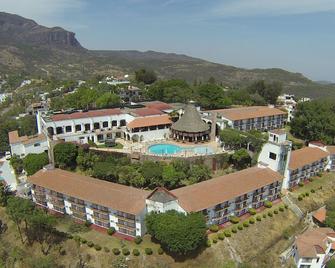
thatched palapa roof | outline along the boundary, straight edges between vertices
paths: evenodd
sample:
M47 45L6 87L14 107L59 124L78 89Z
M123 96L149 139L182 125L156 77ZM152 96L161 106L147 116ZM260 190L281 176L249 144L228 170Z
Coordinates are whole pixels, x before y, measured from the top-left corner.
M191 103L190 103L186 105L184 114L183 114L179 120L172 125L172 130L183 132L193 133L204 132L209 131L210 127L208 124L203 121L202 120L200 115L195 106Z

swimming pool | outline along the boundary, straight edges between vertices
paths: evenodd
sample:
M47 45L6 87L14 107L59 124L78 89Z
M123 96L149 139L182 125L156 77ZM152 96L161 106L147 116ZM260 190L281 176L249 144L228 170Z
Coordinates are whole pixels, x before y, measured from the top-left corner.
M172 144L167 144L161 143L163 144L157 144L149 146L148 150L150 154L163 155L172 155L184 152L192 152L195 154L205 155L209 154L213 154L213 149L207 146L203 146L183 147Z

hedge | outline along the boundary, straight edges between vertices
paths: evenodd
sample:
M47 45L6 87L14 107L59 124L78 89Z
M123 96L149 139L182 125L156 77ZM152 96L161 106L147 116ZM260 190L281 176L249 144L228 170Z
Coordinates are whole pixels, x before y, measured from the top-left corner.
M303 188L304 184L303 182L299 182L298 184L301 188L302 186Z
M162 255L164 252L162 248L161 247L159 248L158 249L157 251L159 255Z
M256 214L256 210L253 208L249 208L248 211L251 215L255 215Z
M282 212L284 211L284 208L283 207L279 207L279 211Z
M113 235L116 231L114 227L110 227L107 231L108 235Z
M237 230L243 230L243 225L241 224L239 224L237 228L239 229Z
M235 227L233 227L232 230L233 233L237 233L237 228Z
M208 238L206 241L206 245L207 247L211 247L211 242Z
M278 210L276 208L273 212L274 214L278 214Z
M127 256L131 253L130 252L128 248L123 248L122 250L122 254L126 256Z
M264 206L267 208L271 208L272 206L272 202L267 200L264 202Z
M224 231L224 235L227 237L231 237L231 232L229 230L225 230L227 231Z
M272 212L268 212L268 216L271 217L273 216L273 213Z
M215 245L218 241L217 238L215 238L212 240Z
M224 240L225 236L226 235L222 232L221 231L218 235L218 239L223 240Z
M263 218L266 218L268 216L265 214L263 214Z
M132 253L133 253L134 256L139 256L140 255L140 251L137 249L133 249Z
M244 228L245 227L249 227L249 223L246 221L244 222L243 223Z
M249 221L250 224L254 224L255 223L255 219L254 218L250 218Z
M138 244L139 244L143 241L141 236L136 236L136 238L134 240L135 243Z
M119 255L120 254L120 250L117 248L113 248L112 251L114 254L115 255Z
M235 224L239 223L240 219L239 217L235 216L230 216L229 219L231 223Z
M81 243L86 244L87 242L87 240L83 238L81 239Z
M96 244L95 243L94 248L98 251L100 251L102 248L100 245Z
M214 224L210 226L209 230L212 232L218 232L219 230L219 226L215 224Z
M152 249L150 248L145 248L145 251L146 255L152 255L153 253Z
M111 250L107 247L104 247L104 251L107 253L111 252L109 251Z
M261 221L262 220L261 216L258 215L256 218L257 221Z

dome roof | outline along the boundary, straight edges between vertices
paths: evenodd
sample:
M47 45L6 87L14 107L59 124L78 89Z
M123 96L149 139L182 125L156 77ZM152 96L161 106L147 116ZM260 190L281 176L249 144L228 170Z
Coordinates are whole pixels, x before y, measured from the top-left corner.
M191 103L190 103L186 105L184 114L183 114L179 120L172 125L172 130L176 130L176 131L193 133L202 132L208 131L210 128L210 126L202 120L200 115L195 106Z

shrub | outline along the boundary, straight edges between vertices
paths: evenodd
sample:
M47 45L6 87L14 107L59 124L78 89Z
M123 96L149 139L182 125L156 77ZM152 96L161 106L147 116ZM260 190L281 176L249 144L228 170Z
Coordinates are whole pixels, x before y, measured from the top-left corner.
M307 198L309 196L309 192L306 192L305 195Z
M140 251L137 249L133 249L132 253L133 253L134 256L139 256L140 255Z
M224 231L224 235L227 237L231 237L231 232L229 230L225 230L227 231Z
M264 213L262 216L264 218L268 217L266 216L268 215Z
M311 193L315 193L315 190L313 189L311 189Z
M217 238L213 238L213 240L212 240L215 245L218 241Z
M268 216L271 217L273 216L273 213L272 212L268 212Z
M244 222L243 223L244 228L245 227L249 227L249 223L246 221Z
M241 224L239 224L237 228L239 229L237 230L243 230L243 225Z
M100 251L102 248L100 245L96 244L94 246L95 250Z
M83 238L81 239L81 243L83 243L83 244L87 243L87 240Z
M81 241L81 237L76 235L74 236L73 237L73 238L75 241L80 243Z
M264 206L267 208L271 208L272 206L272 202L267 200L264 202Z
M136 238L134 240L135 243L138 244L139 244L143 241L141 236L136 236Z
M255 215L256 214L256 210L253 208L249 208L248 211L251 215Z
M145 248L145 251L146 255L152 255L153 253L152 249L150 248Z
M299 201L302 201L303 200L303 196L301 195L299 195L298 198Z
M309 179L310 183L311 182L314 180L311 176Z
M110 251L108 247L104 247L104 252L109 253Z
M290 237L291 236L289 231L287 229L283 231L283 235L284 239L288 240Z
M301 188L302 186L303 188L304 184L303 182L299 182L298 184Z
M108 235L113 235L116 231L114 227L110 227L107 231Z
M251 217L249 220L250 225L251 224L254 224L255 223L255 219Z
M67 234L67 238L69 239L73 239L73 235L71 234Z
M208 238L206 241L206 245L207 247L211 247L211 242Z
M282 212L284 211L284 207L279 207L279 211Z
M62 250L61 248L59 252L60 254L62 256L66 255L66 250L62 248Z
M218 239L223 240L224 240L225 236L226 235L222 232L221 231L218 235Z
M84 225L87 227L89 227L93 224L89 221L85 221Z
M94 245L95 244L91 241L88 241L87 244L88 247L93 247Z
M230 230L234 233L237 233L237 229L238 228L234 227Z
M288 209L288 205L286 204L284 205L285 209Z
M235 216L230 216L229 219L231 223L235 224L239 223L240 219L239 217Z
M322 177L322 172L318 172L317 176L320 177Z
M124 256L128 256L130 253L129 249L128 248L124 248L122 249L122 253Z
M276 208L273 212L274 214L278 214L278 210Z
M210 229L211 232L218 232L219 228L219 226L215 224L214 224L212 225L211 225L209 229Z
M119 255L120 254L120 250L117 248L113 248L112 251L114 254L115 255Z
M261 221L262 220L261 216L258 215L256 218L257 221Z
M162 248L160 248L162 247L158 248L157 253L160 255L162 255L164 252Z

